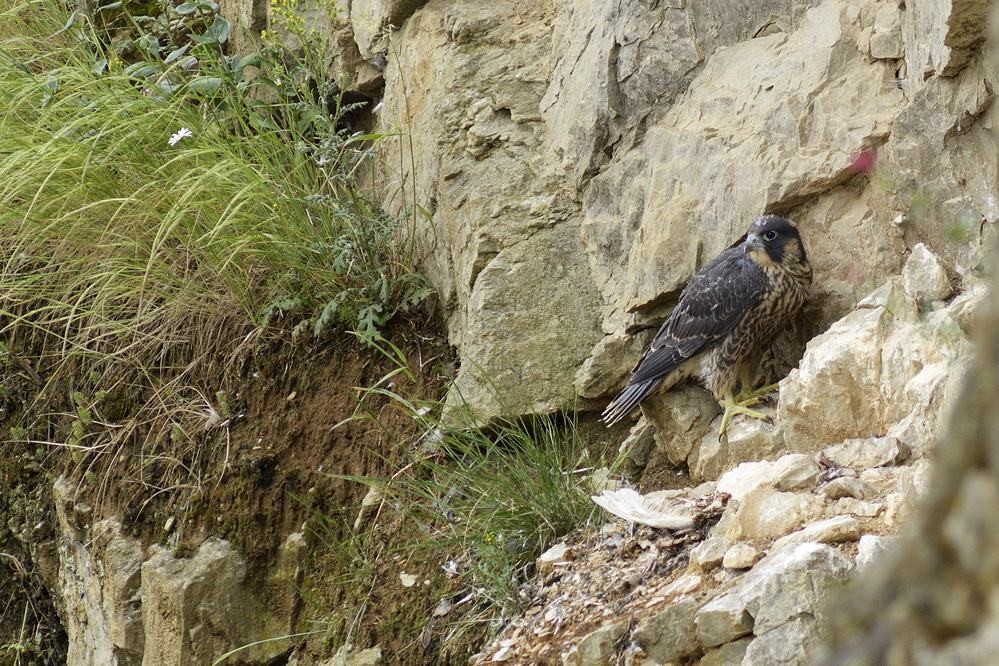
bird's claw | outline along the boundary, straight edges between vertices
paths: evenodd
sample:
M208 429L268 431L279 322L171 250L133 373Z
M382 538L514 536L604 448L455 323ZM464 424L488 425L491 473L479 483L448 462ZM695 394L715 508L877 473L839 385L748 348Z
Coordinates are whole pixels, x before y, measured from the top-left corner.
M765 421L772 426L773 420L771 414L749 408L763 401L765 397L775 389L777 385L771 385L741 396L740 399L722 399L719 404L725 409L719 431L719 440L727 444L727 428L732 417L736 414L743 414L752 418Z

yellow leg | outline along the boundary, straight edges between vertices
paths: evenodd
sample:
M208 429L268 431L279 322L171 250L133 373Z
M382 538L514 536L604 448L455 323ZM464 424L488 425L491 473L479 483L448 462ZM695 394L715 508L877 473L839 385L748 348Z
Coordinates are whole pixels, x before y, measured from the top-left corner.
M749 408L761 402L765 396L777 389L779 385L771 384L755 390L741 393L737 398L733 398L730 394L720 400L720 404L724 409L723 419L719 428L719 438L724 437L732 416L736 414L743 414L755 419L769 420L769 415Z

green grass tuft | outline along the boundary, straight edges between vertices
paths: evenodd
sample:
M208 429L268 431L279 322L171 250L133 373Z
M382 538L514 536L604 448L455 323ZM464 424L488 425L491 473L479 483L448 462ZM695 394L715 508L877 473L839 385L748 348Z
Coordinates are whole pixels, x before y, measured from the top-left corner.
M0 191L0 295L0 309L10 325L28 325L43 329L67 354L116 354L119 360L147 369L176 350L189 359L191 347L206 352L229 348L249 332L291 312L318 331L339 326L358 329L371 337L403 303L410 303L417 280L393 245L394 223L360 196L345 173L354 168L360 145L335 131L336 118L318 121L323 109L301 101L263 104L235 77L207 98L197 86L218 63L204 48L199 75L189 77L169 96L154 94L120 61L105 64L105 54L91 43L87 49L74 29L60 31L66 16L52 15L53 2L33 2L3 13L1 21L19 23L25 32L0 44ZM170 146L169 138L185 127L193 134Z
M383 355L400 363L397 370L363 393L367 396L387 397L417 421L421 436L415 444L411 462L390 479L348 478L378 489L397 515L403 515L413 529L395 539L389 548L426 562L440 575L450 580L452 610L437 624L443 654L455 656L470 644L476 645L520 609L519 588L531 578L536 557L564 536L587 525L595 514L589 472L608 463L588 451L573 418L562 414L499 418L483 429L440 419L440 405L407 399L386 387L397 373L409 373L402 352L388 344L380 346ZM363 398L354 419L378 419L366 413Z
M23 0L0 12L0 306L0 338L38 368L49 386L35 412L68 407L76 413L70 449L94 454L117 448L109 445L143 429L153 440L192 441L225 419L226 407L205 396L225 396L225 373L242 354L271 335L318 335L347 328L370 342L397 312L413 310L429 292L397 240L397 224L363 196L353 177L376 136L350 134L341 127L337 83L326 76L330 53L318 58L314 47L297 57L272 44L249 58L226 54L227 23L207 9L182 16L168 3L154 22L134 20L122 9L97 14L96 24L58 0ZM128 426L105 427L99 410L106 396L139 404ZM120 418L122 407L106 406Z

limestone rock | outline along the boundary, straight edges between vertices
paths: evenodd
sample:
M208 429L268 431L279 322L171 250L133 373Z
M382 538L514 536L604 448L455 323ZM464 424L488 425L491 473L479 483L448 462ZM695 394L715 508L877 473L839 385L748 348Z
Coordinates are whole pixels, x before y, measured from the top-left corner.
M415 238L427 239L425 271L448 307L448 331L463 363L448 409L467 401L480 421L496 416L502 404L519 413L557 409L572 401L572 386L588 397L613 390L634 361L632 333L660 322L671 297L703 260L735 240L752 217L767 207L788 206L834 190L834 205L816 202L804 221L815 226L813 251L822 283L845 304L858 285L840 279L845 256L876 278L889 274L900 242L856 196L836 188L851 178L852 153L886 136L903 97L890 83L892 67L867 61L855 48L857 24L844 4L830 0L806 12L815 0L757 3L748 9L715 0L694 5L619 6L606 3L520 6L509 3L420 3L373 1L353 4L351 19L363 55L374 30L412 12L392 38L395 49L385 71L384 129L406 123L408 141L387 140L378 147L400 182L387 184L384 202L391 213L404 213L405 202L421 202ZM816 113L823 118L806 133L769 130L797 126ZM829 109L855 108L848 118ZM490 396L487 385L498 386L501 396Z
M729 643L724 644L716 648L706 650L704 655L699 662L699 666L741 666L749 644L754 639L751 637L746 637Z
M850 516L839 516L812 523L797 531L784 536L773 543L773 551L792 545L804 543L835 543L856 540L860 535L860 526L858 521Z
M885 509L885 504L878 502L872 502L860 500L850 497L844 497L835 501L832 505L828 507L827 514L831 516L838 516L847 514L865 517L875 517L881 514Z
M858 569L864 568L879 560L894 541L892 538L870 534L866 534L860 537L857 554L855 560Z
M885 434L900 441L900 446L923 451L930 447L940 415L949 407L970 351L969 342L949 308L935 309L922 318L914 318L914 301L901 293L901 281L892 281L866 298L861 307L834 324L827 332L811 340L799 367L782 382L778 408L786 446L789 450L812 453L830 443L848 439L870 439L877 450L887 443L872 441ZM901 304L896 310L902 317L893 316L889 303Z
M989 3L985 0L972 0L956 2L931 2L908 5L903 13L902 27L908 76L920 81L935 75L952 76L967 64L975 49L984 41ZM909 86L915 90L919 83L913 82Z
M754 633L758 637L805 614L820 620L825 616L824 606L828 593L844 584L852 568L852 561L835 549L827 545L814 543L803 543L774 551L743 577L735 593L745 604L748 611L754 618Z
M643 417L631 428L628 434L619 447L619 452L624 458L624 473L630 477L635 477L645 468L649 461L652 450L655 445L655 429L647 419Z
M112 666L136 664L142 662L145 640L141 614L140 569L144 557L140 540L123 535L119 522L111 519L102 520L92 525L79 523L75 511L75 490L63 476L52 487L59 531L62 536L59 543L58 591L64 610L62 619L68 640L67 665L78 666L99 663Z
M884 59L894 59L903 58L904 52L901 30L901 12L898 5L892 2L886 2L878 5L872 33L870 39L870 52L872 57Z
M742 538L776 538L793 530L803 523L818 517L822 511L822 501L814 495L801 493L782 492L776 491L771 488L761 487L747 494L739 504L731 523L724 534L728 538L735 540Z
M643 403L642 412L655 427L655 438L657 447L671 464L677 465L685 464L692 451L706 434L712 420L721 411L716 400L705 390L692 386L683 386L674 389L665 394L651 397Z
M701 586L703 582L703 577L695 574L686 574L681 576L668 585L663 590L663 594L668 598L678 597L691 594L697 591Z
M905 291L914 299L919 302L942 300L948 297L952 292L950 282L946 272L936 255L922 243L918 243L913 249L903 268L902 281Z
M719 438L717 432L720 425L720 416L714 420L707 432L693 448L688 459L688 467L694 480L716 479L724 472L744 462L773 458L780 452L783 446L782 432L778 426L759 420L736 416L728 427L726 438Z
M731 545L731 541L719 536L710 536L691 550L690 556L692 561L703 570L708 571L715 568L721 564L726 553Z
M586 635L561 659L564 666L595 666L609 663L614 654L615 645L622 635L629 629L630 620L623 620L605 625Z
M786 433L785 438L789 449L796 452L810 453L818 451L823 445L853 437L867 437L885 432L886 427L879 410L870 408L879 403L881 366L878 352L890 332L893 318L884 307L857 310L838 321L826 332L810 341L800 365L780 384L779 419Z
M647 132L642 144L594 177L584 199L584 246L593 257L597 282L606 295L605 328L616 331L628 312L648 308L681 287L693 271L697 256L712 257L738 237L755 214L776 203L799 200L829 189L849 178L850 152L886 134L902 97L887 84L890 68L864 61L854 42L856 28L843 4L826 2L808 11L795 32L770 34L716 51L687 90L682 102ZM805 99L813 100L816 108L832 108L833 100L864 99L850 107L862 110L847 125L830 113L820 129L803 136L792 132L766 132L763 128L792 127ZM867 254L873 247L857 245L855 251ZM829 86L833 80L850 82L845 86ZM669 161L655 158L670 154ZM700 164L696 170L685 165Z
M903 36L905 43L905 73L900 82L910 102L897 115L891 136L885 145L881 173L895 183L887 203L904 212L902 222L911 246L921 241L938 254L945 265L961 276L973 272L982 262L984 249L991 246L999 213L996 177L999 166L994 158L999 143L989 130L988 109L995 94L995 69L988 66L980 53L975 57L960 57L956 76L942 75L941 67L948 68L951 60L940 43L942 34L952 32L968 38L981 33L984 23L959 27L947 23L950 12L961 16L972 5L985 5L983 0L955 3L931 2L907 7L903 14Z
M973 324L977 319L988 292L986 285L980 280L966 278L966 284L962 285L963 291L955 296L947 308L963 331L967 334L971 332Z
M906 248L903 231L883 212L876 193L869 188L859 193L847 183L809 201L788 213L800 225L814 273L811 295L805 307L805 316L813 322L802 333L789 367L772 379L776 381L796 366L801 354L800 346L854 309L859 301L901 269ZM851 170L857 170L856 159L867 152L859 151L850 155Z
M820 473L819 465L810 456L803 454L788 454L775 461L774 466L773 485L777 490L786 491L808 489L812 488L818 480Z
M725 594L714 599L703 606L696 614L695 621L698 640L706 647L714 647L729 642L752 632L753 628L753 618L749 613L744 602L736 594Z
M346 666L379 666L382 662L382 649L378 646L365 649L351 655L347 658Z
M881 467L871 468L863 470L859 473L858 478L877 495L882 497L894 490L898 487L899 477L904 468L891 466L893 467Z
M895 437L876 437L864 439L852 439L826 448L822 451L822 455L831 462L839 467L858 469L898 464L905 461L911 453L906 446Z
M888 311L896 321L907 322L912 322L916 320L918 315L918 306L916 302L904 287L901 276L893 276L882 285L859 301L857 305L857 309L870 309L881 307Z
M639 623L632 635L633 640L643 649L648 657L659 662L677 661L696 653L699 648L696 635L695 616L700 603L692 597L684 597L670 603L665 609Z
M742 666L771 666L777 664L788 666L810 666L815 663L815 656L819 654L824 642L819 623L809 615L803 614L767 631L758 633L752 642L747 647Z
M382 32L393 27L397 27L427 0L353 0L347 4L350 8L350 21L356 42L361 54L365 58L370 58L386 47Z
M900 12L897 3L800 0L733 4L719 0L622 5L600 0L585 3L429 2L422 0L354 0L349 15L362 56L384 47L377 35L385 25L402 25L391 37L394 52L385 69L385 100L379 129L407 128L406 140L390 137L377 146L392 180L383 187L382 202L389 212L411 220L422 267L445 303L449 338L462 362L447 412L468 403L478 424L506 409L518 413L553 411L569 405L577 394L594 399L614 392L693 271L737 238L751 218L766 209L784 211L800 224L817 274L805 330L780 345L792 365L805 338L850 310L858 299L899 271L906 246L930 248L954 274L969 275L980 263L982 242L997 221L995 144L982 119L991 102L994 79L977 51L981 2L923 5ZM879 382L878 341L851 338L865 373L834 394L797 392L803 410L828 410L828 419L803 412L790 432L741 448L675 437L673 429L658 429L661 447L675 464L686 463L698 479L713 478L760 449L810 452L841 439L882 435L903 417L884 406L893 402L868 390ZM821 441L817 433L836 422L849 424ZM780 423L795 401L781 392ZM908 72L897 72L901 34ZM878 407L865 416L850 410L869 401Z
M226 541L210 537L188 558L177 558L162 546L151 546L148 554L138 539L124 536L119 523L109 518L90 525L90 508L75 503L74 490L63 477L53 487L60 534L59 590L66 613L64 623L69 639L68 664L208 663L225 652L268 636L291 634L301 603L297 594L302 582L305 541L301 533L292 533L279 548L274 562L262 580L250 582L245 562ZM266 663L285 651L287 646L265 641L240 653L246 662Z
M749 569L760 557L760 553L753 547L747 544L740 543L732 546L725 553L722 564L726 569Z
M888 494L885 498L885 522L891 528L898 529L907 519L913 508L913 502L908 501L901 493L896 492Z
M651 116L653 123L680 96L711 54L721 46L751 39L765 29L784 32L792 31L814 0L787 2L765 1L737 7L721 0L707 0L692 5L676 2L636 5L605 2L570 3L554 24L554 49L558 57L540 109L551 134L551 148L574 187L584 181L608 159L603 147L632 143L640 133L635 121Z
M624 386L629 375L628 369L634 364L651 340L653 331L648 331L644 334L629 335L620 334L607 336L601 339L591 351L588 357L576 373L574 383L579 389L580 396L586 398L598 398L605 395L613 394Z
M477 316L469 322L461 349L464 360L448 398L446 409L449 414L467 407L474 422L482 422L506 412L525 413L554 411L574 397L572 378L600 336L595 310L597 293L585 285L592 284L578 244L578 236L570 227L538 231L528 242L502 250L478 273L468 306ZM555 285L565 286L566 294L552 293ZM534 303L534 307L525 307L523 303Z
M381 504L384 500L384 492L376 485L371 485L362 499L361 504L354 522L353 527L355 530L359 530L365 522L375 511Z
M236 621L236 616L226 615L225 611L238 613L240 617L251 621L258 609L247 603L242 585L246 572L246 565L225 541L214 538L204 542L191 559L176 559L163 547L153 548L153 555L142 564L143 618L146 634L144 661L151 663L186 663L210 660L233 646L242 644L241 637L251 638ZM275 655L283 650L282 646L265 645L260 652L273 651Z
M773 485L778 472L775 463L761 461L759 462L745 462L722 475L718 480L717 491L730 495L732 500L741 501L750 492L762 486Z
M340 647L332 658L321 663L319 666L378 666L383 663L382 656L382 651L380 646L359 650L354 650L352 645L348 643Z
M552 546L539 556L537 560L537 565L538 571L543 572L549 571L555 568L566 565L574 559L573 553L570 547L564 543L560 543Z
M559 180L544 149L544 126L537 111L547 83L555 4L482 3L466 0L425 3L410 15L392 37L393 50L385 70L384 107L378 118L383 130L406 126L405 136L383 140L378 147L385 174L382 203L390 213L413 220L412 236L425 273L447 307L449 339L458 350L462 364L447 403L447 416L457 421L465 405L478 425L502 413L552 412L574 401L573 378L601 337L598 294L581 244L572 195ZM409 7L407 2L368 5Z
M873 494L871 490L861 480L856 477L851 477L843 476L831 480L820 487L817 491L829 499L834 500L846 497L862 500Z

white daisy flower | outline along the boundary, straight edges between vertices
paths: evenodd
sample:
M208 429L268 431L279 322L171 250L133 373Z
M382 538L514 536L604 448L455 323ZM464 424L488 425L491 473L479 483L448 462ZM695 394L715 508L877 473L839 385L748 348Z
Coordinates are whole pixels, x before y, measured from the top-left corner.
M170 146L174 146L184 139L188 138L193 136L193 132L189 128L183 127L180 130L170 136L168 142Z

